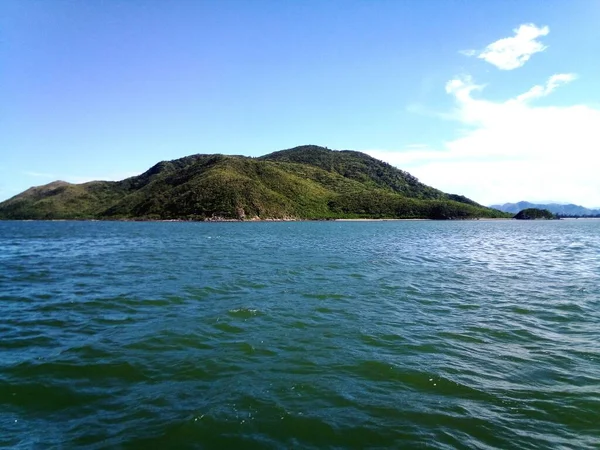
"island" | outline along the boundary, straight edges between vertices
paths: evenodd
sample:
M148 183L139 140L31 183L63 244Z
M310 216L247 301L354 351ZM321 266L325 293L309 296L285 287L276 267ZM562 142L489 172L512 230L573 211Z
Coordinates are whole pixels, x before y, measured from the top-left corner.
M57 181L43 186L33 187L0 204L0 220L174 220L219 221L369 219L440 219L512 218L511 214L483 206L464 196L446 193L422 183L409 173L360 152L347 150L337 151L314 145L307 145L255 157L214 154L199 154L158 163L142 174L119 181L96 181L80 184Z
M557 216L548 210L546 209L530 208L522 210L514 216L514 219L521 220L552 220L557 219Z

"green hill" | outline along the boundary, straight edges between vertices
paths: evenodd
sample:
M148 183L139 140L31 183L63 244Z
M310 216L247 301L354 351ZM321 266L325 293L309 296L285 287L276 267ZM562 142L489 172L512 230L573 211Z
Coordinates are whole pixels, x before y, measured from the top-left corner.
M522 210L514 216L515 219L522 220L551 220L557 218L555 214L546 209L532 208L528 208Z
M421 183L410 174L360 152L330 150L316 146L303 146L277 152L257 158L220 155L194 155L171 161L160 162L141 175L116 182L98 181L81 184L72 184L60 181L32 188L0 204L0 219L151 219L218 220L372 218L418 218L455 219L485 217L510 217L505 213L484 207L460 195L447 194Z

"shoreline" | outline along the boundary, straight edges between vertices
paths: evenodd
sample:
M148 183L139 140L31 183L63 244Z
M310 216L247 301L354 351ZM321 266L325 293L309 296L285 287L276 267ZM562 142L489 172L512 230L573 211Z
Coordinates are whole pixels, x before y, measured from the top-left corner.
M493 221L512 221L518 219L510 218L476 218L454 219L403 218L335 218L313 219L297 219L283 218L285 219L272 218L260 219L256 218L248 220L234 219L217 219L199 220L177 219L91 219L79 218L81 219L0 219L0 222L113 222L145 222L166 223L170 222L185 223L255 223L278 222L400 222L398 221L413 222L431 221L442 222ZM575 218L567 217L558 219L559 221L592 220L600 220L600 217L587 217ZM523 220L527 222L531 220Z
M238 219L214 218L203 220L175 219L146 219L142 218L136 219L91 219L81 218L79 219L0 219L0 222L4 221L21 222L121 222L175 222L198 223L249 223L272 222L384 222L407 221L415 222L424 221L454 222L473 221L503 221L516 220L512 218L475 218L453 219L408 218L334 218L312 219L288 218L253 218L248 220Z

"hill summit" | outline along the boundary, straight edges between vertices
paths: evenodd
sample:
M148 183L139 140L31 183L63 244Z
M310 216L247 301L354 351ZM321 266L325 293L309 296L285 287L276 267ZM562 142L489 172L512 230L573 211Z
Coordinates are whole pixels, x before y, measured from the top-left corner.
M414 176L366 154L354 151L337 151L313 145L306 145L276 152L257 158L216 154L200 154L158 163L142 174L120 181L97 181L79 184L56 181L46 185L31 188L0 204L0 219L91 219L136 220L261 220L360 218L412 218L457 219L485 217L509 217L502 212L485 207L461 195L448 194L419 182Z

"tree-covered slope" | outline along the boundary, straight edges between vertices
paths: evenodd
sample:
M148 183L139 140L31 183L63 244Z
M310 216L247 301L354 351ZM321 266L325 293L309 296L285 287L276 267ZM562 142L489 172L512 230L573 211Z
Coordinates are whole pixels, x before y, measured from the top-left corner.
M82 219L93 218L124 195L123 187L119 183L98 181L81 184L73 184L62 181L56 181L43 186L33 187L18 195L0 204L0 219Z
M219 219L313 219L344 218L434 218L441 219L487 217L505 217L502 213L482 206L462 196L449 195L421 183L411 175L362 153L350 151L338 152L315 146L304 146L256 158L220 155L195 155L171 161L160 162L141 175L117 182L100 181L76 185L63 182L56 182L30 189L0 204L0 219L187 219L196 220Z
M528 208L521 211L514 216L515 219L522 220L551 220L557 218L553 213L546 209Z
M309 145L276 152L264 156L260 159L282 162L291 162L310 165L338 174L350 179L358 181L368 186L382 188L410 197L428 199L443 199L448 197L443 192L420 183L416 178L407 172L398 169L382 161L360 152L346 150L342 151L332 151L319 146Z

